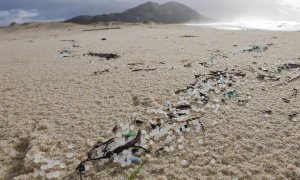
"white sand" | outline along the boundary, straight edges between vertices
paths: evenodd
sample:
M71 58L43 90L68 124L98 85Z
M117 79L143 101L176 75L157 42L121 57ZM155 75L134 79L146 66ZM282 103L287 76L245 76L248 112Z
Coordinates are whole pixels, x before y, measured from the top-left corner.
M60 178L67 179L80 178L74 169L85 157L87 152L96 141L110 138L106 131L112 129L117 123L130 122L135 116L144 121L156 118L145 111L163 104L167 100L176 101L180 98L173 92L194 82L196 74L204 74L211 70L225 70L226 67L238 69L248 74L243 83L237 83L234 87L240 96L226 100L227 105L222 105L217 113L208 108L200 114L202 122L206 129L204 133L190 133L185 136L189 143L184 150L176 150L172 153L164 153L159 157L141 157L145 161L137 179L273 179L300 179L300 95L290 98L296 88L300 94L300 79L276 87L272 86L300 74L300 69L284 70L279 81L259 81L250 69L261 67L272 69L276 65L287 63L300 63L300 32L230 31L206 29L176 25L117 25L122 29L82 32L83 29L96 28L92 26L79 26L53 23L49 24L37 24L0 29L0 179L32 179L35 171L40 169L43 163L34 163L34 156L40 153L43 157L65 163L66 167L55 166L46 172L59 171ZM114 164L110 163L104 167L91 166L90 171L83 176L89 179L126 179L136 167L122 168ZM122 58L108 61L101 61L96 57L85 57L81 55L90 52L118 53ZM270 43L275 44L263 53L239 53L242 49L252 44L265 45ZM199 67L199 63L209 61L218 54L225 54L228 58L221 57L212 59L214 63L211 68ZM74 57L61 58L59 52L64 49L71 50ZM248 106L239 106L236 100L250 97ZM131 68L158 68L154 71L132 72ZM266 118L261 111L272 110L273 114ZM94 71L101 71L110 69L101 75L94 75ZM289 120L289 114L299 113L295 118ZM135 62L144 63L136 66L126 65ZM288 98L291 103L284 103L282 98ZM199 37L183 37L184 35L194 35ZM190 62L192 67L183 67ZM184 159L188 164L182 165ZM74 42L60 40L76 40ZM105 37L107 41L101 41Z

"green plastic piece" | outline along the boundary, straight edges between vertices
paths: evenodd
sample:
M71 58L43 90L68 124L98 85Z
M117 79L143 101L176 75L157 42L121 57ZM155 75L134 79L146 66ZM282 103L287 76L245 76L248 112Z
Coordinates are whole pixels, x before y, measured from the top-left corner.
M123 135L125 138L133 137L137 135L136 134L134 131L130 130L128 133Z

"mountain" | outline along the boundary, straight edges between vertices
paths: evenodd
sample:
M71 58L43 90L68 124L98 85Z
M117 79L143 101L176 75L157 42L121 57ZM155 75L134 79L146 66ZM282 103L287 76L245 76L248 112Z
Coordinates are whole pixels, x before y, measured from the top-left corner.
M150 21L160 23L184 23L194 21L194 22L205 21L210 21L210 19L206 17L201 15L196 11L192 9L187 6L177 2L172 1L161 5L157 3L149 1L136 7L127 10L122 13L105 14L101 15L93 16L78 16L68 20L66 22L81 24L88 24L100 22L118 21L127 22L139 22Z

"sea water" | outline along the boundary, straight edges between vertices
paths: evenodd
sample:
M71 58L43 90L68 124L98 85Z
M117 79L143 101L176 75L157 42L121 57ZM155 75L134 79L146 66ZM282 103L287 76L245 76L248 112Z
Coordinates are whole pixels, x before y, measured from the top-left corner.
M185 24L188 26L196 26L213 28L217 29L230 30L258 30L277 31L300 31L300 22L286 21L241 21L239 22L225 22L205 23L198 23L200 24L195 23Z

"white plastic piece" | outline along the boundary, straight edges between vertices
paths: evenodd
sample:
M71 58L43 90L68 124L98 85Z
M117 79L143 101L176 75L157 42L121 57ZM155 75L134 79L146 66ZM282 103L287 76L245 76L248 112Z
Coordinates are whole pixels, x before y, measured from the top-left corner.
M74 145L73 144L69 144L68 147L68 149L73 149L74 147Z
M179 151L180 150L184 149L185 146L181 144L179 145L178 146Z
M188 164L188 162L186 160L182 160L181 162L182 166L187 166Z
M58 171L54 171L53 173L52 171L52 175L55 179L56 178L60 177L60 172Z
M216 163L216 160L215 159L211 159L210 164L212 164L212 165Z
M40 171L39 170L35 170L33 174L33 175L35 178L39 176L40 175Z
M74 153L68 153L66 154L67 158L72 158L74 155Z
M205 142L201 139L199 139L198 142L198 144L203 145L204 143Z
M65 168L66 167L65 163L61 162L63 163L60 163L60 168Z

